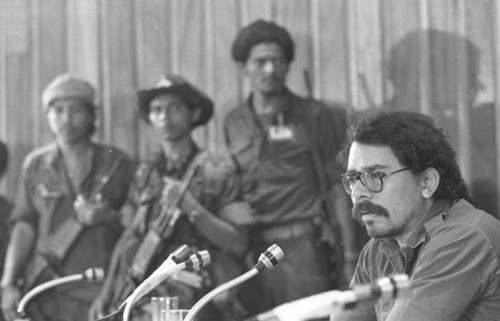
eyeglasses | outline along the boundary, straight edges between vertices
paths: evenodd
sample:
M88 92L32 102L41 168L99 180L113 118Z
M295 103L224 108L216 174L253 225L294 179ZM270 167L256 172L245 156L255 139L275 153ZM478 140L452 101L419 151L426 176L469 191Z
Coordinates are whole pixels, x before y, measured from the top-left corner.
M410 167L406 167L389 173L386 173L378 171L362 171L347 173L341 175L343 186L347 194L351 195L357 180L360 180L363 185L369 190L374 193L378 193L382 191L384 187L384 179L394 174L407 170L411 169Z

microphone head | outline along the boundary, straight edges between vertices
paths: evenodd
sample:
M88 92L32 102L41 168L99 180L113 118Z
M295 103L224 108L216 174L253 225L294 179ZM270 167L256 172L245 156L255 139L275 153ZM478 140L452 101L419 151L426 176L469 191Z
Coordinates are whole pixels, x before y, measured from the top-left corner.
M263 270L268 270L273 268L276 266L284 259L285 255L284 251L283 251L278 245L274 244L271 246L259 256L258 262L255 267L259 272Z
M378 288L381 293L382 300L390 300L399 296L405 293L409 290L410 286L409 276L405 274L397 274L389 277L381 278L376 281Z
M192 251L188 245L184 244L180 246L172 253L171 257L173 261L177 264L178 264L188 259L192 253Z
M83 279L90 282L98 282L103 281L105 273L103 268L97 267L99 268L90 268L84 271L83 274Z
M207 265L211 263L211 258L209 253L207 250L203 250L195 253L190 256L188 260L184 262L186 264L186 268L189 269L196 270L196 271Z

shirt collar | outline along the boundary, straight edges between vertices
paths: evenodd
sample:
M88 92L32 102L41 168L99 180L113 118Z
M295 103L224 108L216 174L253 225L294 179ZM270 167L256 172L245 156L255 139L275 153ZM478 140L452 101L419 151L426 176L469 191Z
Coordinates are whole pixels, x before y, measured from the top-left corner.
M406 248L410 248L414 249L427 240L428 236L426 225L431 219L437 216L446 213L450 209L453 204L453 201L444 199L437 199L426 214L424 218L411 236L409 237ZM388 249L393 250L399 249L399 246L397 242L394 238L385 238L380 240Z
M286 114L290 108L291 103L290 103L294 96L293 95L286 87L283 92L283 99L281 103L273 113L276 114L281 112ZM251 93L248 98L246 102L246 106L248 111L253 114L255 114L255 110L253 106L253 93Z
M51 142L47 153L45 159L48 165L55 169L59 168L59 164L63 159L62 151L61 150L56 142ZM92 158L92 162L94 165L96 159L99 155L100 154L95 151L96 146L92 141L91 143L91 148L93 149Z

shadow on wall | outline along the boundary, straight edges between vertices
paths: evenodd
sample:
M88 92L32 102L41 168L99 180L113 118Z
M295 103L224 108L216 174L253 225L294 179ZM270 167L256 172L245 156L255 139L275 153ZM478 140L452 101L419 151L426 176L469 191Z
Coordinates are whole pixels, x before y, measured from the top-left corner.
M468 186L470 197L474 205L498 217L498 203L497 199L498 181L496 151L496 127L493 103L475 104L477 92L484 88L479 78L480 72L480 51L474 43L462 35L436 30L410 32L393 45L385 62L386 74L394 90L393 96L384 103L384 107L419 111L422 104L427 102L431 114L442 128L457 152L460 143L460 130L468 130L470 135L471 177ZM458 120L458 111L460 104L465 105L467 124L466 128L460 128Z

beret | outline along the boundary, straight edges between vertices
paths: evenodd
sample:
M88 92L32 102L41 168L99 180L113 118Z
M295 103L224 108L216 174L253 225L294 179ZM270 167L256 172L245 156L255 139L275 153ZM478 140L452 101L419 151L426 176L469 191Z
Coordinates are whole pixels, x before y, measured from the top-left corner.
M210 98L194 86L181 76L172 74L163 77L154 82L152 87L141 90L139 90L137 94L138 98L138 107L142 118L149 122L149 105L152 100L159 95L164 94L170 94L175 95L183 99L190 108L200 108L201 112L200 118L192 125L196 126L203 125L213 116L213 103Z
M83 100L90 106L96 107L96 100L95 89L88 81L78 78L76 78L68 74L60 74L51 82L47 86L42 93L42 101L44 108L46 108L59 99L68 98L75 98Z
M251 48L255 45L260 43L269 41L276 42L281 45L283 49L288 62L291 62L294 58L294 43L288 31L284 28L272 22L266 21L260 19L241 29L237 35L232 45L232 57L236 62L245 63L248 58Z

